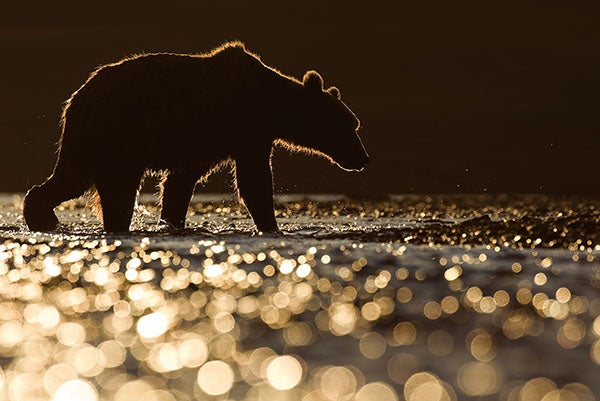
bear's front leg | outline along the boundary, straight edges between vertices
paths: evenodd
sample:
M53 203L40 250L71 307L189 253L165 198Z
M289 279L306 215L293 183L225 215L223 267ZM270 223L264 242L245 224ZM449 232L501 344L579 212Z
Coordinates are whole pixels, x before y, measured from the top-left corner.
M255 223L258 230L262 232L279 232L274 213L272 175L270 163L270 154L266 157L241 157L236 159L236 165L235 170L238 193L241 202L243 201Z
M103 224L106 232L128 232L130 227L133 212L138 190L143 173L143 171L124 171L124 168L118 169L114 168L100 173L96 173L93 178L99 195L102 209Z
M184 230L187 212L190 201L193 195L194 189L199 178L199 176L196 172L192 173L188 172L172 171L168 175L166 180L163 185L162 192L162 202L161 219L165 221L175 229L180 230Z

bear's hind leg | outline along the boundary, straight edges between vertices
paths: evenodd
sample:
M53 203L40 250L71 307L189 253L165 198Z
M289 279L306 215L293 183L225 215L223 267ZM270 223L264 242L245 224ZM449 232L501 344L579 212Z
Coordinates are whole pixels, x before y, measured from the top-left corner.
M188 207L194 191L194 189L199 178L198 173L180 172L170 172L167 177L163 185L162 194L162 201L161 220L163 220L177 230L183 230L185 227L185 223Z
M48 231L55 230L59 223L53 209L65 201L80 197L90 186L92 180L84 174L73 174L64 169L57 169L43 184L32 187L27 193L24 199L23 206L23 213L26 223L30 230L37 231Z
M128 232L131 222L136 198L143 172L129 173L121 173L109 174L104 173L94 176L94 181L100 200L104 228L106 232Z

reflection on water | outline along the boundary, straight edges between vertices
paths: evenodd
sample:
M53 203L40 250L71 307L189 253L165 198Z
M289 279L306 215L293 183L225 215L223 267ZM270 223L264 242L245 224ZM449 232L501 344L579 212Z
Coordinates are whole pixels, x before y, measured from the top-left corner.
M0 252L0 400L146 400L167 401L200 399L332 401L527 400L596 400L600 390L597 374L600 363L600 253L597 228L598 213L592 201L575 206L567 201L526 206L524 200L503 200L504 204L490 205L474 197L441 202L419 198L367 202L321 199L320 208L313 202L291 199L277 207L287 235L268 237L250 236L251 222L229 199L209 205L195 204L190 230L183 235L168 235L157 228L151 205L137 216L136 227L147 231L122 237L99 235L97 223L75 202L60 211L70 233L47 235L26 233L19 225L18 199L3 198ZM504 223L504 231L484 233L491 224ZM414 241L399 234L408 229ZM550 223L557 229L541 232Z

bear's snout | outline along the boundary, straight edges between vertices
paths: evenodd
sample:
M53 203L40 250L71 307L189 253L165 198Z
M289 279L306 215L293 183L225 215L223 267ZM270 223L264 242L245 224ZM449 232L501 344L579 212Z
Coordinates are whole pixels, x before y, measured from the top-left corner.
M357 170L360 171L362 171L367 165L370 161L370 159L369 155L365 152L362 159L361 166L361 168Z
M336 164L343 169L347 171L354 171L359 172L363 170L366 166L369 163L370 159L369 155L365 152L360 155L354 155L354 157L339 158L336 160Z
M368 154L366 153L364 153L364 154L361 161L358 163L360 166L360 168L356 170L359 171L365 170L364 169L370 161L370 158Z
M365 153L364 157L364 161L363 168L367 166L366 165L370 162L370 158L368 154Z

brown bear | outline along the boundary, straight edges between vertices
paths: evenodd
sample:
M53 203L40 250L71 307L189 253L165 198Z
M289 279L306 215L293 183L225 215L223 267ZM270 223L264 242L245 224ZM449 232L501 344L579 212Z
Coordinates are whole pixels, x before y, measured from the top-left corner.
M64 201L76 198L94 187L99 197L104 228L108 232L128 232L141 179L147 171L162 171L166 177L161 185L162 209L160 218L176 229L184 229L187 210L196 184L225 162L233 164L239 199L245 204L259 231L270 232L278 229L274 215L272 177L270 160L274 144L321 155L346 170L362 170L369 158L357 133L361 123L341 99L337 87L324 88L321 76L316 71L308 71L301 82L266 65L240 42L229 42L206 54L195 55L164 53L138 55L98 68L66 103L62 116L58 158L52 174L44 183L29 190L24 200L24 217L29 229L37 231L55 230L59 222L52 209Z

